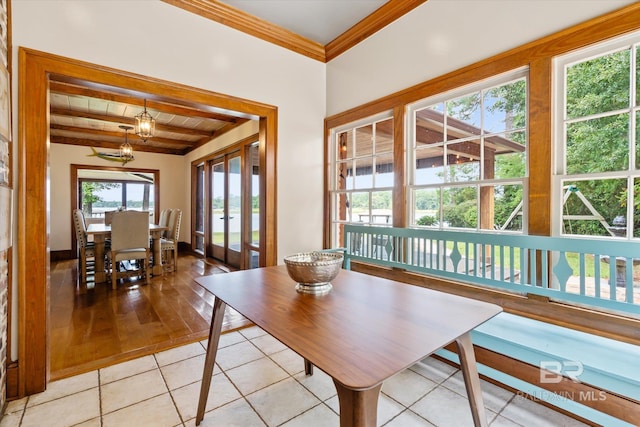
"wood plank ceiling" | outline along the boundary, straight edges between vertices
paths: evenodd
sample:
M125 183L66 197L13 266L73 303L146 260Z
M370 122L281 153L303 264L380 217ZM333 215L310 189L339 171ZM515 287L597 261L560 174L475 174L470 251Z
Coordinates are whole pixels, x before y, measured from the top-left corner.
M50 142L118 150L125 138L125 131L118 127L122 125L135 126L135 116L143 111L146 98L147 110L156 121L155 135L145 142L135 135L133 130L129 131L128 140L135 152L140 151L168 154L183 155L248 120L237 116L230 112L216 112L214 108L187 105L177 100L153 97L123 88L109 87L85 81L57 79L53 76L50 83Z
M129 130L128 140L135 152L139 151L179 155L185 154L249 120L233 112L220 110L213 106L200 106L188 105L179 100L150 96L128 88L109 87L91 82L52 76L50 84L50 142L91 147L98 149L109 149L118 150L125 138L125 131L118 126L125 125L134 126L136 115L143 111L146 98L147 111L156 119L156 131L154 137L143 141ZM165 2L307 56L325 62L335 57L426 1L422 0L389 0L373 13L356 23L348 30L324 46L280 27L215 0L164 0Z

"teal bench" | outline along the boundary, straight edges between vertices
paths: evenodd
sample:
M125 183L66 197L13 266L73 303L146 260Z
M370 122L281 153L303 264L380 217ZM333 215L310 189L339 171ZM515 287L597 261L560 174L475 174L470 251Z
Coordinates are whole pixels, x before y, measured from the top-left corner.
M430 230L345 225L345 268L350 268L353 261L412 272L520 294L535 294L566 302L589 305L597 309L616 310L626 315L637 316L640 312L640 304L633 287L632 254L640 255L640 243L624 241L592 241L574 239L482 233L450 232ZM477 364L481 374L520 392L601 425L612 426L628 426L637 425L595 409L595 405L583 404L606 398L596 390L602 390L635 402L640 402L640 346L603 337L518 315L503 312L471 332L474 345L536 367L544 367L540 379L549 382L558 382L562 376L596 388L594 392L553 392L489 366ZM623 271L614 265L607 266L609 277L626 277L625 292L617 292L621 284L601 278L600 262L588 267L589 257L593 259L624 259ZM444 348L437 355L458 364L457 354ZM572 256L578 266L571 267L568 261Z

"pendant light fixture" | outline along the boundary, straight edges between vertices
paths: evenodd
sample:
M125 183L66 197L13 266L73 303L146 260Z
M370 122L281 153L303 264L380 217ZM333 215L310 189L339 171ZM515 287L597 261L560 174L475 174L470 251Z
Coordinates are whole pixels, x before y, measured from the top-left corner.
M144 101L144 109L142 112L135 116L136 123L135 124L135 133L145 142L154 135L155 127L155 120L148 112L146 106L146 98Z
M128 162L134 160L133 151L132 147L128 141L128 131L134 127L125 125L118 126L125 131L125 141L120 147L119 153L120 155L120 160L123 164L123 166Z

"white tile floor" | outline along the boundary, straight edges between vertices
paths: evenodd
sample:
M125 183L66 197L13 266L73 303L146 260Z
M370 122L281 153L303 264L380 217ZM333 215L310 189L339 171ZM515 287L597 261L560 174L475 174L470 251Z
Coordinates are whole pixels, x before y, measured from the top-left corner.
M195 343L51 383L45 392L10 403L0 423L0 427L54 426L151 426L155 427L194 426L206 346L206 342ZM201 426L248 427L259 426L314 427L339 426L338 399L331 379L317 368L311 377L305 377L303 359L256 326L222 335L205 417ZM378 425L391 427L444 426L472 426L472 421L460 370L432 358L428 358L384 383L379 401ZM584 424L486 382L481 382L490 426L580 426Z

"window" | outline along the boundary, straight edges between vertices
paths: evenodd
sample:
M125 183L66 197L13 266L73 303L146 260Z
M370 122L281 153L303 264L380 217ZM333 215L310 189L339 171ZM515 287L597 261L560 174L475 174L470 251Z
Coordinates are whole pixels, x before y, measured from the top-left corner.
M420 101L409 108L412 133L408 139L409 192L407 196L410 225L449 229L483 229L513 231L523 231L524 195L527 172L527 83L525 71L519 71L455 91Z
M124 172L81 170L78 176L80 204L87 220L103 220L105 211L112 211L122 208L131 210L150 211L150 221L154 222L153 216L155 203L154 174L148 174L137 172L128 173Z
M342 246L342 230L344 224L366 224L380 226L391 226L393 222L393 196L394 174L393 137L393 119L386 115L367 120L363 123L354 124L332 131L331 156L331 190L332 246Z
M556 234L619 237L627 238L640 237L640 114L640 68L638 61L640 50L640 32L560 57L555 60L556 85L556 138L557 144L555 188L561 209L557 209Z

